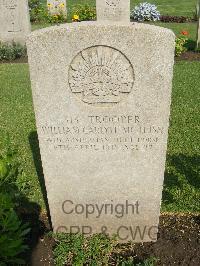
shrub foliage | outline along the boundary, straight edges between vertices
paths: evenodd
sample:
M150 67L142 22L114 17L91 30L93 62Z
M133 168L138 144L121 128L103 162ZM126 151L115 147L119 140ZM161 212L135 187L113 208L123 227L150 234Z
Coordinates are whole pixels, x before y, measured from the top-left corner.
M73 19L73 18L77 16L79 21L91 21L96 19L96 10L95 8L90 6L86 4L87 5L78 5L73 8L73 16L72 21Z
M155 5L145 2L140 4L133 9L131 13L131 18L137 21L158 21L160 18L160 13L157 9L156 5Z
M22 264L25 262L18 256L28 248L24 243L25 238L27 234L30 230L26 224L22 224L22 222L18 216L16 210L18 202L19 193L18 189L16 185L16 180L19 172L18 165L13 162L13 156L10 152L8 155L4 157L0 156L0 266L9 265L17 265Z
M21 57L26 56L26 48L20 44L14 43L14 42L10 44L4 43L0 43L0 61L2 61L6 60L11 61Z

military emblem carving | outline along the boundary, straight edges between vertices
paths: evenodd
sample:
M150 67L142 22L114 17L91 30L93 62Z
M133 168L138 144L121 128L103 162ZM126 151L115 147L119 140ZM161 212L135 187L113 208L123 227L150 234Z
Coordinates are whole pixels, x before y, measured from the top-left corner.
M118 103L131 92L134 82L134 71L132 66L130 62L124 54L117 50L111 47L99 45L100 46L96 46L90 47L80 52L73 60L70 67L69 72L69 84L72 92L78 96L82 101L89 104L98 105L112 105Z

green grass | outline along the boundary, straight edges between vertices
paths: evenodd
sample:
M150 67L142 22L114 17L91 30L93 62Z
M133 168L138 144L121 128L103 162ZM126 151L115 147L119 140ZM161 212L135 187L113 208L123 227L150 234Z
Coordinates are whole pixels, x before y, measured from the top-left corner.
M52 26L51 24L42 22L43 23L33 23L31 26L32 31L44 28Z
M159 12L160 10L161 15L171 15L184 16L188 16L193 17L194 14L196 9L196 0L131 0L132 7L135 5L139 4L137 3L147 2L152 3L157 5Z
M132 247L124 246L123 251L130 251L124 254L122 252L122 245L117 245L118 243L114 238L110 239L103 235L94 235L90 237L84 237L83 235L75 234L65 234L61 234L53 235L56 240L56 244L53 249L54 261L55 265L60 266L67 264L68 265L105 265L128 266L154 266L157 260L155 257L150 257L141 262L136 262L140 259L135 255L131 255Z
M199 76L200 62L181 62L175 65L172 102L171 123L169 139L166 176L165 177L165 187L163 195L162 211L196 212L200 210L200 177L197 172L199 161L199 137L197 124L199 124L198 118L200 114L198 106L199 102ZM31 200L38 203L44 207L40 183L37 178L41 176L41 169L36 173L31 147L34 151L34 153L37 158L37 165L40 169L37 142L35 135L35 121L32 102L30 82L28 68L28 64L0 64L0 71L0 147L3 147L6 133L9 133L12 145L18 149L19 159L22 165L26 178L22 181L28 183L30 188L27 193Z
M157 5L158 9L161 13L162 15L166 15L166 14L170 15L185 16L190 16L192 17L194 15L196 7L196 0L131 0L131 8L132 8L139 3L146 2L152 3ZM87 4L95 6L95 0L67 0L68 10L69 8L69 13L71 12L71 8L75 5L80 4ZM46 4L46 0L43 0L44 4Z
M30 186L30 190L29 197L34 201L43 204L42 196L38 180L37 174L35 169L32 155L29 142L29 136L32 131L35 131L35 121L31 96L30 81L28 68L28 64L1 64L0 68L0 137L1 149L5 148L5 143L7 136L7 132L9 135L12 147L18 150L19 161L20 161L24 170L26 177L24 181Z
M197 24L195 23L169 23L157 22L155 23L150 23L157 26L164 27L172 30L175 34L177 36L181 35L182 30L183 31L187 31L189 33L188 38L189 38L188 45L187 45L189 50L194 50L196 46L196 42Z
M169 23L158 22L154 23L151 23L157 26L164 27L172 30L177 36L184 30L189 32L189 39L193 40L194 41L196 40L197 24L195 23Z
M175 66L173 89L171 115L171 124L169 132L169 141L168 148L167 167L165 178L165 187L163 195L163 210L168 211L177 211L175 212L184 211L200 211L200 176L199 172L200 168L200 137L199 132L200 126L200 115L199 102L200 98L199 83L199 78L200 62L195 63L181 62Z

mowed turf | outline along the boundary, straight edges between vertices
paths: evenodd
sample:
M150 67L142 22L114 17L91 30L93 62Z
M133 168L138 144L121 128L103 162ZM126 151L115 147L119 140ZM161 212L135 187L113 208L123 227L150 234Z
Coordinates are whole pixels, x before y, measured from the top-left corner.
M162 209L164 211L191 212L200 212L200 177L198 174L198 168L200 164L199 155L199 127L198 129L200 111L199 108L199 80L200 62L180 62L175 65L174 73L173 90L171 112L171 124L169 132L168 154L167 159ZM19 186L31 200L38 203L44 208L44 203L39 180L41 177L41 169L39 169L37 174L33 158L35 158L36 168L41 168L38 153L38 146L36 136L35 120L34 116L28 66L27 64L0 64L0 146L1 150L5 149L6 143L6 135L9 134L12 147L18 149L18 159L24 172L19 181Z
M167 160L166 167L164 192L163 193L163 201L162 210L179 212L182 211L200 211L200 162L200 110L199 106L200 98L199 84L200 72L200 62L180 62L175 65L174 72L173 88L170 123Z
M168 15L173 16L171 15L182 16L188 16L193 17L195 13L196 7L196 0L131 0L131 6L133 7L138 4L141 3L146 2L151 3L156 5L162 16L163 15Z
M196 8L196 0L148 0L147 1L143 0L131 0L131 8L132 8L140 3L147 2L157 5L158 9L161 13L163 15L169 15L188 16L193 16ZM97 1L93 0L67 0L68 10L69 13L71 13L73 6L80 4L84 5L85 4L92 5L90 6L95 6ZM46 4L46 0L42 0L45 6Z

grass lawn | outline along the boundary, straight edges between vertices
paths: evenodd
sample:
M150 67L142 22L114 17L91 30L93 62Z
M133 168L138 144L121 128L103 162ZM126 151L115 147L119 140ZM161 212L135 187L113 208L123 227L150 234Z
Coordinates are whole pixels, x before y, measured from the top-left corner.
M161 13L163 15L167 15L188 16L193 16L195 11L196 5L196 0L148 0L147 1L143 0L131 0L131 8L140 3L147 2L152 3L157 5L158 9ZM72 7L78 4L87 4L95 6L96 1L94 0L67 0L67 2L69 13L71 12ZM46 4L46 0L42 0L44 4Z
M196 40L197 24L195 23L171 23L155 22L154 25L167 28L172 30L175 34L177 36L184 30L189 32L189 34L188 38L194 41Z
M160 11L161 15L170 15L185 16L189 16L193 17L196 7L196 0L131 0L131 5L132 7L138 4L139 3L147 2L158 5L157 6L159 11Z
M200 114L198 97L199 91L199 76L200 62L180 62L175 65L173 89L173 96L171 118L171 125L169 135L169 139L167 163L162 209L164 211L195 212L200 211L200 177L197 172L199 161L199 137L197 125L198 125L198 118ZM32 201L39 203L44 208L44 204L39 181L34 162L31 148L38 152L37 142L35 138L35 121L32 103L28 64L0 64L0 71L0 148L4 149L6 141L6 134L9 134L12 146L18 149L18 157L24 170L24 174L19 181L20 186Z
M179 212L183 211L200 211L200 177L199 173L200 161L200 155L199 151L200 149L199 120L200 115L199 102L200 97L199 84L199 78L200 62L180 62L175 65L174 74L173 88L171 112L171 124L169 134L168 152L165 177L165 187L163 195L163 199L162 210Z

